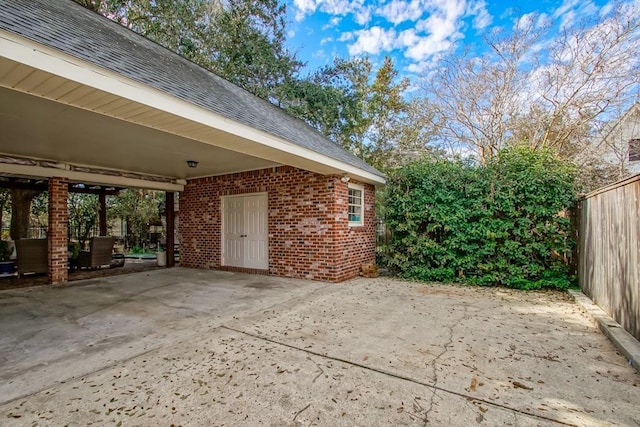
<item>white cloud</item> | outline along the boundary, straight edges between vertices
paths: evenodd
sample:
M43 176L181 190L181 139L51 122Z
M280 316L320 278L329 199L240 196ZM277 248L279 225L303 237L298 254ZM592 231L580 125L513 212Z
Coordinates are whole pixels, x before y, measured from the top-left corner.
M321 29L325 30L337 26L342 18L356 24L356 29L341 34L336 41L348 43L348 51L350 55L370 54L375 55L396 50L403 52L405 57L416 62L411 68L412 72L422 69L442 53L448 51L464 36L462 32L465 27L473 26L476 30L488 31L494 19L487 10L487 0L382 0L375 2L368 0L292 0L297 13L295 19L319 12L330 15L328 23ZM408 29L398 30L393 27L406 22L415 23ZM330 39L323 39L321 44L327 47Z
M360 25L365 25L369 23L372 17L372 8L369 6L364 6L360 8L355 12L355 21Z
M322 11L331 15L341 15L343 16L353 12L363 5L363 0L349 1L351 0L326 0L321 3L321 9Z
M314 58L324 58L326 57L326 53L323 49L319 49L311 56Z
M298 21L302 20L306 15L311 14L315 12L318 6L319 0L294 0L293 2L296 9L295 19Z
M552 24L552 20L550 16L545 13L541 13L538 17L536 24L535 23L536 28L540 29L548 26Z
M448 50L452 45L452 41L448 40L438 39L430 36L421 39L415 44L410 47L405 51L405 55L410 58L419 61L440 52Z
M427 60L420 61L411 64L404 68L408 71L415 74L419 74L423 78L431 78L429 77L438 67L442 67L440 62L445 54L446 53L437 53Z
M419 42L420 38L416 33L414 29L403 30L399 35L398 38L399 43L404 46L411 46Z
M421 61L419 62L410 64L406 68L409 72L417 74L422 74L426 72L427 70L431 68L431 62L427 61Z
M353 40L355 36L353 33L354 32L344 32L346 33L342 33L340 37L339 37L337 41L342 42L349 41Z
M343 17L333 16L329 21L329 22L322 27L322 30L325 31L327 30L335 27L341 22L342 18Z
M524 29L530 28L534 26L534 22L537 18L537 16L533 11L532 13L528 13L521 16L515 21L514 28L515 29L526 30Z
M320 44L322 46L326 44L334 41L333 37L329 37L321 39Z
M299 21L303 20L307 15L311 15L318 11L334 16L344 16L353 14L357 22L361 25L368 23L371 17L370 7L365 5L365 0L293 0L293 4L296 10L295 15L295 19Z
M376 14L383 17L388 21L396 25L406 21L416 21L423 15L426 10L423 0L412 0L408 2L401 0L392 0L392 1L376 9Z
M374 26L369 29L359 30L354 32L357 38L354 43L348 46L349 55L358 55L364 53L377 54L383 51L388 51L393 49L396 44L396 32L393 28L387 30L378 26Z
M489 13L486 7L486 2L483 0L481 0L474 3L472 2L468 4L466 14L470 16L474 16L472 23L474 28L477 30L482 30L490 25L493 21L493 17Z
M553 18L560 20L560 28L571 28L581 20L584 19L599 15L599 10L592 0L564 0L562 4L553 12ZM606 9L609 6L605 5Z

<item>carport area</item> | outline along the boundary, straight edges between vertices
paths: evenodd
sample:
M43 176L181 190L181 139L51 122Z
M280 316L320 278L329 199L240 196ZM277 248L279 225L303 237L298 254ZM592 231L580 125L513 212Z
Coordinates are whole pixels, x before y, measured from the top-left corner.
M640 425L640 377L566 294L407 283L387 278L356 279L339 285L274 277L176 268L84 281L64 288L40 287L0 292L0 402L0 421L14 425L350 425Z

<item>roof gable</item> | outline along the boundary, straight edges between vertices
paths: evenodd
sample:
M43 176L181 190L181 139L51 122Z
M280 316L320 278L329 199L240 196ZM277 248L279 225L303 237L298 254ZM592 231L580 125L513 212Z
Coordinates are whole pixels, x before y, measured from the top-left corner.
M328 139L306 123L287 114L283 110L256 96L126 28L69 0L5 0L0 3L0 28L118 74L171 95L232 120L265 132L289 142L381 177L382 173Z

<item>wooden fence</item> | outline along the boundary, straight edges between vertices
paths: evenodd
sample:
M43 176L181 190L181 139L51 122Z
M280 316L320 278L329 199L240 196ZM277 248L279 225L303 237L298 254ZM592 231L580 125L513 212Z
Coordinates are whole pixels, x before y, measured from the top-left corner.
M593 301L607 312L630 333L640 340L640 174L630 178L600 189L585 196L578 205L577 215L579 244L578 249L578 275L581 288Z

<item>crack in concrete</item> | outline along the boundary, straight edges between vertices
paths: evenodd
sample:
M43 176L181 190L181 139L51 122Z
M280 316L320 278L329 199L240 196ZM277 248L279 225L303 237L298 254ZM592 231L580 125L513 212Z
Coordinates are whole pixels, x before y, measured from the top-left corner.
M511 407L470 395L441 387L435 384L425 382L400 374L388 371L384 369L364 365L360 363L307 349L298 347L270 338L230 327L222 324L218 329L224 329L267 342L330 360L343 363L348 365L384 375L426 387L435 391L439 391L459 397L471 401L482 403L489 406L505 410L515 415L517 413L529 417L543 420L566 426L577 427L577 425L542 415Z
M459 319L454 323L453 323L447 327L449 334L448 341L444 344L443 349L440 353L427 364L427 367L431 367L432 371L433 379L433 387L428 409L425 412L424 418L424 422L423 426L426 427L429 423L429 417L432 411L435 404L435 398L438 391L437 387L438 383L437 363L448 351L453 342L454 331L454 327L459 323L461 319ZM466 310L467 306L465 304L465 312L461 318L466 318Z

